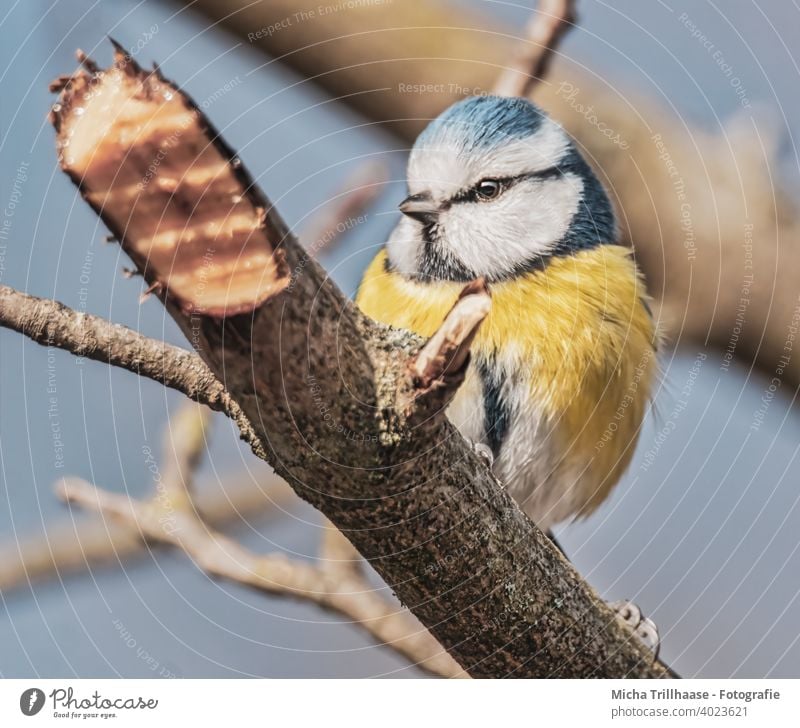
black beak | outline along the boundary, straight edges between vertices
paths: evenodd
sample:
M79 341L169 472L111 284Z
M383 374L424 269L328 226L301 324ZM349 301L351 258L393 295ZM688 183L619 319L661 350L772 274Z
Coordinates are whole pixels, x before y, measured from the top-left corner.
M411 195L401 202L398 209L404 214L426 225L432 224L436 222L440 211L429 193L422 193Z

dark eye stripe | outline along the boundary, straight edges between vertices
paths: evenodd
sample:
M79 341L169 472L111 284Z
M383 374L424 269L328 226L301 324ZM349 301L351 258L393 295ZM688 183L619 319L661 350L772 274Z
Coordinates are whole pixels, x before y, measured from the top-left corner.
M554 166L546 169L534 172L529 172L514 176L506 177L491 177L492 180L498 182L501 188L500 193L494 199L498 199L505 191L521 181L529 179L545 180L563 177L570 169L566 166ZM481 201L478 189L479 182L476 186L458 192L449 200L453 203L470 202Z
M569 170L562 166L554 166L544 170L528 173L519 177L519 179L529 178L530 179L550 179L562 177Z

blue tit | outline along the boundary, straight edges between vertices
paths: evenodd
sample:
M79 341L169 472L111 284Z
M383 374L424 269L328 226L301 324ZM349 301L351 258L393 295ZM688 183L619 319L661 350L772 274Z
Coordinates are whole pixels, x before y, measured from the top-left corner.
M467 376L446 413L466 438L491 450L493 471L521 507L544 531L563 520L590 514L604 501L630 462L657 377L657 334L644 284L629 248L620 246L613 208L606 190L567 133L534 104L521 98L472 97L454 104L428 125L414 144L408 163L408 196L400 206L403 216L369 267L359 287L357 303L367 315L386 324L430 337L441 323L466 282L483 276L492 294L492 306L475 339Z

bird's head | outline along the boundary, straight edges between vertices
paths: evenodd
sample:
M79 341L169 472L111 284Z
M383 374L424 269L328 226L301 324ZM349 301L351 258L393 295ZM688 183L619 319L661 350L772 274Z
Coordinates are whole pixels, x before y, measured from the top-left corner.
M406 276L423 280L469 280L482 276L491 282L511 277L545 264L548 257L615 241L616 233L613 209L605 190L564 130L535 105L523 98L471 97L448 108L421 133L412 150L408 166L408 196L399 206L404 215L387 243L389 266Z

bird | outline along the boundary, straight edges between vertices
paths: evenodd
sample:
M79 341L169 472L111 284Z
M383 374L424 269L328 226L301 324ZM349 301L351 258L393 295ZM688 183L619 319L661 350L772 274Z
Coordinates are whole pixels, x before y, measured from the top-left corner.
M487 460L500 483L538 527L552 535L552 527L564 521L589 516L609 496L630 462L659 377L657 356L660 338L646 286L630 247L621 244L615 211L606 188L563 127L529 99L484 95L461 99L432 120L415 140L407 164L407 196L399 206L401 219L370 263L357 290L356 303L365 314L381 323L428 337L434 334L468 282L482 278L491 293L491 309L475 335L465 379L447 409L447 417ZM631 602L621 601L614 607L652 649L658 650L657 629Z

